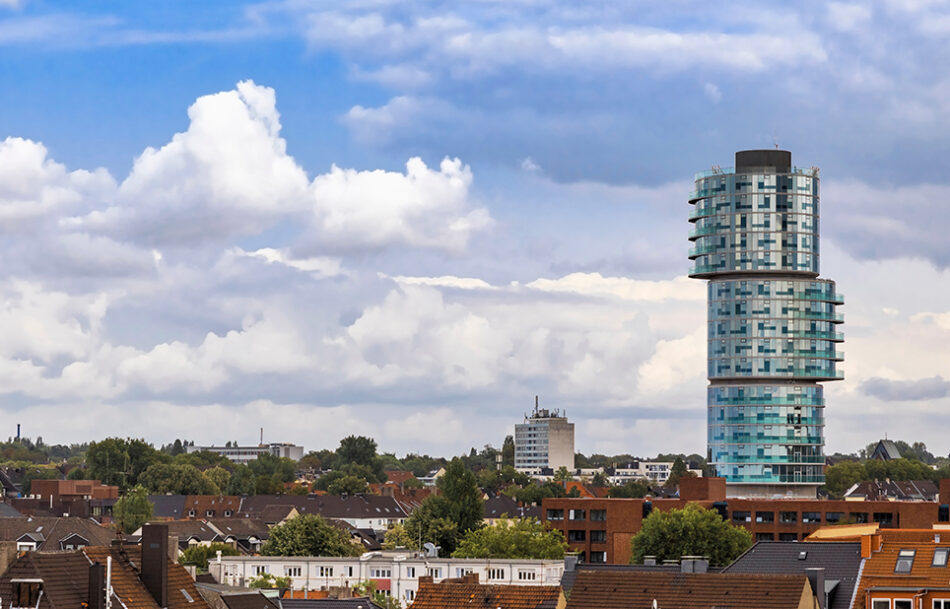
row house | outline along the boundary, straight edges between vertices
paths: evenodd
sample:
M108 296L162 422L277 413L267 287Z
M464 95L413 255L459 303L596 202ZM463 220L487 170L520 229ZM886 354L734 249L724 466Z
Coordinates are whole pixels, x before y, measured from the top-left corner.
M351 587L368 580L374 582L377 590L404 603L411 603L418 593L421 578L428 577L437 582L450 578L459 578L474 574L481 581L495 585L558 585L564 572L564 562L559 560L463 559L428 557L418 553L381 551L367 553L359 557L323 557L223 556L209 563L209 571L218 583L235 586L245 586L251 579L266 574L290 578L292 589L327 590L338 587Z

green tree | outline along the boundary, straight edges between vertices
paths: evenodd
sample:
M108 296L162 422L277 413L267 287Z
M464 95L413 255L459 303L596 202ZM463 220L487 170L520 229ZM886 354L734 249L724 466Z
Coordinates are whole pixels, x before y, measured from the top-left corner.
M611 486L607 475L602 471L597 471L592 477L591 482L592 486L599 487L607 487Z
M358 493L365 493L369 491L368 485L365 479L350 475L344 475L331 483L326 490L329 494L338 496L343 495L354 495Z
M299 468L317 470L321 468L323 464L321 459L316 452L311 451L299 460L297 464Z
M139 486L126 492L116 503L113 508L113 517L120 531L126 534L130 534L137 530L152 518L154 509L152 502L148 498L148 491L144 488Z
M448 512L439 497L429 496L410 515L405 522L405 531L409 538L413 540L410 547L420 548L426 543L431 543L440 548L440 556L449 556L456 548L459 538L459 526L453 521L443 515Z
M270 475L257 475L255 479L255 493L258 495L277 495L285 493L286 487L277 474Z
M642 563L644 556L656 556L658 560L679 559L683 556L707 556L712 566L725 566L751 546L753 537L746 529L734 526L723 520L717 511L705 509L695 504L688 504L685 508L666 511L654 510L643 522L640 530L631 541L633 554L631 563Z
M682 477L695 477L694 473L689 472L686 464L684 460L681 456L676 456L668 478L664 485L668 488L674 488L678 486Z
M184 464L156 463L149 467L140 477L140 482L149 492L157 494L211 495L220 494L220 489L200 471L192 465Z
M87 468L91 479L100 480L103 484L119 486L122 491L128 487L127 472L129 461L129 456L127 452L125 440L118 438L107 438L99 442L91 442L86 457Z
M85 480L85 469L81 467L74 467L68 471L67 480Z
M231 474L226 491L228 495L233 495L242 496L255 494L256 486L256 479L255 475L250 468L242 464L236 466Z
M466 468L460 459L454 458L446 468L446 473L438 480L437 485L443 494L439 497L445 500L448 513L443 515L457 524L461 533L478 528L482 522L484 514L484 501L475 476L471 471Z
M856 461L843 461L834 465L827 467L825 471L825 489L832 498L838 499L842 498L845 492L853 485L866 479L867 474L863 463Z
M262 574L248 581L248 587L256 589L275 589L290 588L292 581L290 577L276 576L269 573L262 573Z
M219 466L216 466L203 471L203 475L207 478L223 493L228 488L231 476L231 472L224 468Z
M387 550L394 550L399 547L416 550L419 549L417 543L408 532L404 524L393 524L386 530L382 547Z
M541 522L532 517L511 522L499 521L492 525L467 532L460 540L457 549L451 554L455 558L526 559L539 559L558 560L563 559L567 544L561 531L546 528Z
M515 449L513 436L510 435L506 436L502 446L502 465L514 467L514 457Z
M241 553L230 545L222 543L213 543L207 546L201 545L192 546L186 549L179 558L179 563L183 565L195 565L200 572L207 572L209 560L215 558L219 550L223 556L236 556Z
M377 445L374 439L361 436L350 435L342 439L336 455L343 464L358 464L372 466L376 460L377 456Z
M620 486L614 486L609 488L608 493L608 497L615 498L642 498L647 496L651 491L649 485L645 482L637 480L631 480Z
M561 482L572 481L573 477L569 470L565 466L561 466L554 474L553 481L557 482Z
M273 476L282 482L292 482L295 478L296 463L292 460L265 453L258 456L259 457L247 465L258 478L268 476Z
M329 523L318 515L305 513L271 529L268 540L261 546L261 554L267 556L356 556L360 554L360 550L352 541L349 533Z

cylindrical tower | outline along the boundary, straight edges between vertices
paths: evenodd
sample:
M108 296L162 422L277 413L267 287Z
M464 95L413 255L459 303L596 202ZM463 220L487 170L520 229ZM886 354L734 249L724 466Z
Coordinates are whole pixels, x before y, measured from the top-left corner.
M792 167L790 152L778 150L737 151L734 170L717 168L695 175L695 191L690 195L692 232L690 277L708 279L708 458L718 475L726 478L728 496L775 496L812 497L823 482L824 404L822 381L843 379L835 364L844 358L837 347L844 337L836 330L843 319L834 309L844 302L833 281L819 278L819 170Z

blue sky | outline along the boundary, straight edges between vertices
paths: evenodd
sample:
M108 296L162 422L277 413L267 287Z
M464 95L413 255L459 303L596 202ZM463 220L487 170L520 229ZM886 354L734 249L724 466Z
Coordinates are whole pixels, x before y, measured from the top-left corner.
M734 150L781 145L800 164L822 168L822 270L846 295L846 380L828 387L828 451L855 450L881 435L926 441L938 455L950 450L939 431L950 405L950 253L946 207L950 84L950 4L937 0L730 4L729 10L698 2L557 2L544 0L401 3L387 0L184 3L0 1L0 306L2 416L53 442L135 434L160 443L182 435L200 442L253 441L262 424L268 437L319 449L350 433L374 434L384 450L449 454L501 440L537 395L578 422L578 451L639 454L704 451L704 289L685 277L691 175L714 164L729 166Z

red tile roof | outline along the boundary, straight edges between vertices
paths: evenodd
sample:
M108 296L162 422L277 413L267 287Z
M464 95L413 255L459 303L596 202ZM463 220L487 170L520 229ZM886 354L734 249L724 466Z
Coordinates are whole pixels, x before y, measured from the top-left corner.
M865 607L867 591L882 588L907 588L915 590L923 590L931 588L947 588L950 581L950 566L946 563L941 566L932 566L936 548L950 549L950 531L884 529L877 535L868 536L862 543L867 546L869 541L870 557L866 559L855 596L853 607ZM895 573L898 556L901 550L915 550L910 572L906 573Z
M412 609L453 609L457 608L476 609L555 609L561 590L558 586L508 585L488 585L468 582L446 581L436 584L421 577L419 591L412 605Z

